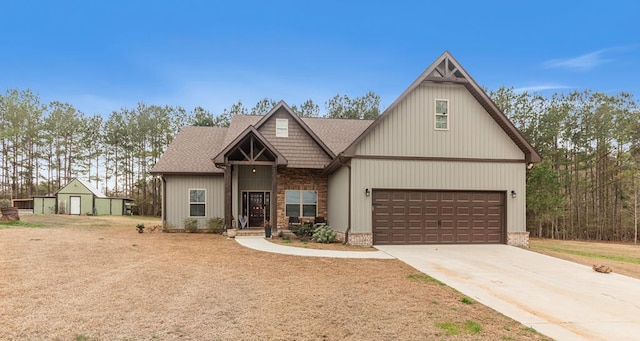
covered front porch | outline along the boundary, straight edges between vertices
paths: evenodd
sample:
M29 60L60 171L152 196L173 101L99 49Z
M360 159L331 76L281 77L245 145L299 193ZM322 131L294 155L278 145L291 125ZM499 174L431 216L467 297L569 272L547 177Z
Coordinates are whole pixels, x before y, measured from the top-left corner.
M214 159L216 166L224 170L225 194L224 198L225 225L229 228L249 229L253 228L262 229L269 225L272 229L277 225L276 209L271 200L273 193L277 193L277 167L286 167L287 161L254 127L250 126L222 151Z
M293 216L311 220L317 217L327 217L327 177L321 169L312 169L288 168L286 158L257 131L250 127L214 159L216 166L224 170L225 196L224 204L225 222L227 227L243 230L262 230L268 226L274 234L277 230L288 229L289 217Z

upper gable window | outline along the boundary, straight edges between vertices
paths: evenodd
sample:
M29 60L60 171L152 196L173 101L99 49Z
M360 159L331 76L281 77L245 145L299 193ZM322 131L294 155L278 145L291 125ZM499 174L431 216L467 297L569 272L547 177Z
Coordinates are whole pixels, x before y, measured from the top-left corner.
M276 119L276 137L288 137L288 119Z
M448 109L449 105L449 101L445 99L435 99L435 130L449 130L449 111Z

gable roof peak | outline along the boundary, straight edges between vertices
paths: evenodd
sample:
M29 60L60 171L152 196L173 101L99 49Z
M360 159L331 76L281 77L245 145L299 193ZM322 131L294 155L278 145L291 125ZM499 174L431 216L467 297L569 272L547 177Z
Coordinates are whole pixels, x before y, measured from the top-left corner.
M356 146L378 125L389 116L400 103L411 93L422 84L426 82L431 83L455 83L463 85L469 92L482 106L510 138L524 153L526 162L541 162L541 157L535 149L524 137L513 124L484 91L473 79L453 56L449 51L445 50L394 102L384 110L368 128L345 149L344 154L347 156L354 154Z
M300 125L305 132L326 152L329 157L333 159L335 155L326 145L295 112L287 104L284 100L280 100L269 113L268 113L253 126L258 129L266 122L277 112L282 109L296 122Z

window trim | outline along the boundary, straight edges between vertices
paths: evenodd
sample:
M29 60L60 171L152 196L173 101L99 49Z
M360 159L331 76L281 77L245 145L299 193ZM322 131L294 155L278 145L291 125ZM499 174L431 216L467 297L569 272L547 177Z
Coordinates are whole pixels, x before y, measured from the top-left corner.
M189 188L187 193L188 197L188 217L199 218L208 216L207 215L206 211L207 207L207 190L204 188ZM204 201L202 202L192 202L191 199L191 191L201 191L199 190L204 191ZM193 216L191 214L191 205L203 205L204 207L204 214L200 216L201 215Z
M450 130L450 110L449 101L448 99L444 99L436 98L434 101L434 130L441 131L446 131ZM440 101L443 101L447 103L446 105L447 107L447 112L445 113L440 113L437 111L438 105L436 104ZM438 128L437 123L438 125L438 117L445 117L446 119L446 128Z
M276 118L276 127L275 136L278 137L288 137L288 127L289 127L288 123L288 119L278 118Z
M285 204L284 202L285 216L289 217L287 210L287 205L298 205L299 213L298 217L311 217L304 215L304 206L315 205L315 211L314 218L318 216L318 211L319 207L318 200L318 190L301 190L289 189L285 191ZM287 192L297 192L299 196L299 201L295 203L289 203L287 200ZM304 203L304 192L311 192L315 193L315 203Z

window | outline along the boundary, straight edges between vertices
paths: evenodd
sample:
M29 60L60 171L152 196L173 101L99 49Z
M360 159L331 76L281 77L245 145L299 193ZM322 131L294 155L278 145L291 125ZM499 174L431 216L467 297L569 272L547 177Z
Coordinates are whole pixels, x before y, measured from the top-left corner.
M311 191L287 190L285 193L285 201L286 211L285 215L291 217L297 217L301 216L310 217L317 217L317 191Z
M205 216L206 196L206 191L203 189L189 189L189 217L201 217Z
M276 119L276 137L288 137L288 119Z
M448 122L449 124L448 100L442 99L435 99L435 130L448 130L449 128Z

